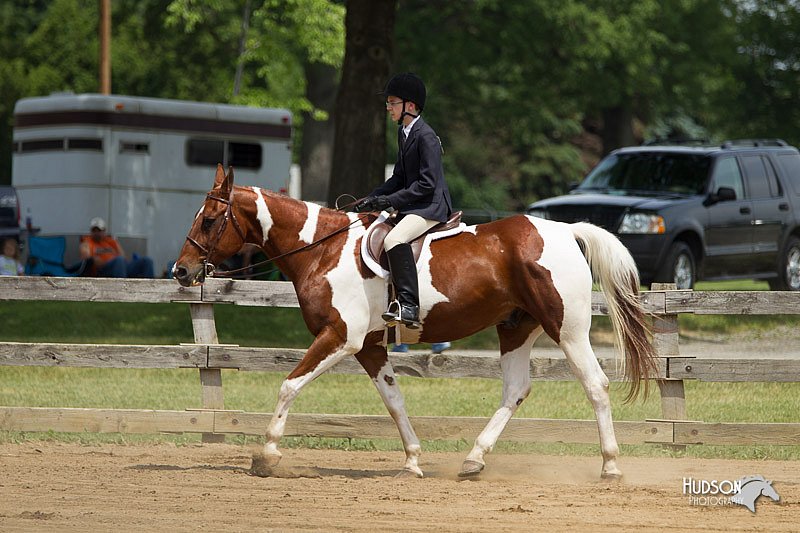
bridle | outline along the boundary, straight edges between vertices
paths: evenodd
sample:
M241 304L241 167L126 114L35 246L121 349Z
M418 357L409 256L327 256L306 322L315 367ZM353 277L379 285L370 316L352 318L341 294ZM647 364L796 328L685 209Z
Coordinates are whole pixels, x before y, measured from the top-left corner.
M232 209L234 192L232 188L228 199L221 198L208 193L205 200L212 200L220 202L226 205L226 207L223 219L212 242L207 248L187 234L186 240L199 249L202 255L205 276L213 276L215 270L215 266L207 260L216 248L226 228L229 221L232 221L233 225L242 241L246 242L245 235Z
M208 259L215 249L230 220L242 241L246 242L245 235L233 211L233 201L234 192L232 188L228 200L207 193L206 198L226 204L225 214L213 241L207 248L187 234L186 240L199 249L202 255L204 276L212 278L215 274L216 268ZM236 274L248 271L255 267L307 250L342 232L346 231L358 222L365 223L365 218L358 216L355 220L310 243L290 251L246 267L218 272L228 278L232 274ZM340 207L337 198L337 211L343 211L358 203L359 199Z

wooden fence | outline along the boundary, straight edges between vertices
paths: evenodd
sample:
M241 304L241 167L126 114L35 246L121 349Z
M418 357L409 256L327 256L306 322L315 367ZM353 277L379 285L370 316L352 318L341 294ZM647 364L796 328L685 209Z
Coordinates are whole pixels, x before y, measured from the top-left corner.
M131 280L76 278L0 277L0 300L36 300L167 303L189 304L196 343L176 345L131 345L0 342L0 365L111 368L198 368L200 377L201 408L179 411L24 407L0 407L0 430L76 432L167 433L184 432L202 433L204 442L223 440L226 434L263 435L271 414L225 410L221 369L289 372L302 357L304 350L277 348L258 348L219 344L213 313L214 304L291 307L299 306L291 283L211 279L202 287L183 288L172 280ZM708 423L686 420L684 381L690 379L715 382L800 381L800 359L768 359L712 358L679 354L677 314L800 314L800 294L784 292L700 292L671 290L671 285L662 285L641 295L647 310L655 315L653 326L654 342L659 358L657 381L661 395L662 419L614 422L619 442L631 444L656 443L681 446L691 444L800 445L800 423ZM500 378L499 356L463 355L454 350L442 354L390 353L397 374L420 377L467 377ZM393 422L388 415L340 415L291 413L285 435L357 438L399 438ZM506 441L597 443L595 420L514 419L501 436ZM473 439L488 421L481 417L411 417L421 439ZM531 358L531 374L534 380L574 380L564 358ZM353 357L340 363L331 371L341 373L364 373ZM599 359L611 380L619 381L615 359ZM601 293L593 293L593 314L605 314L605 301Z

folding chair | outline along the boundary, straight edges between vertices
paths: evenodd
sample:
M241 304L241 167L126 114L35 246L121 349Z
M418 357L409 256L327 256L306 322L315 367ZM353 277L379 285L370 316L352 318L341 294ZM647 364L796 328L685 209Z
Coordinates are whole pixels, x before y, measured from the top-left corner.
M66 247L66 240L64 236L43 237L37 236L30 236L28 240L28 258L25 268L26 275L69 277L81 276L90 264L92 259L84 260L69 266L64 265L63 260Z

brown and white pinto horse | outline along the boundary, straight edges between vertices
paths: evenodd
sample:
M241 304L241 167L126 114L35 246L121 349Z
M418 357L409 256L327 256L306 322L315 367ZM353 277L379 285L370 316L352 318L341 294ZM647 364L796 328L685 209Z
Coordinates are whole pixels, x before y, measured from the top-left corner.
M617 464L618 447L613 428L607 378L599 365L589 341L592 276L602 285L620 349L625 353L626 375L630 382L632 398L638 393L641 379L647 379L656 366L638 296L639 281L636 267L628 251L613 235L589 223L566 224L519 215L486 224L467 227L463 233L426 244L419 262L421 341L433 343L466 337L494 325L500 338L503 400L463 463L460 476L477 475L485 466L484 460L515 411L530 392L530 353L535 340L544 332L562 348L596 413L603 461L601 477L614 478L622 476ZM305 323L315 338L304 357L282 384L263 452L254 455L252 473L266 476L282 457L278 449L290 406L302 388L344 358L354 356L368 373L397 425L407 457L401 474L423 476L418 464L421 446L408 418L398 384L388 360L381 314L387 306L387 282L364 267L359 246L374 215L343 213L253 187L234 186L232 168L226 175L219 165L213 187L195 219L172 273L183 286L203 282L209 264L217 264L236 253L244 243L256 243L273 259L333 234L315 246L278 258L276 263L294 284Z

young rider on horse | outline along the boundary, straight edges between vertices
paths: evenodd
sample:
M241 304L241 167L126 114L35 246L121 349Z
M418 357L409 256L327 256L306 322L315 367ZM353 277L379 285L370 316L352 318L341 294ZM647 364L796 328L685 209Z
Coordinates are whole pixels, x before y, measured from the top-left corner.
M399 305L391 305L381 317L388 322L400 322L412 329L419 328L419 293L417 273L410 242L437 224L447 220L452 211L452 203L442 167L442 148L440 140L434 131L420 116L426 101L426 89L422 80L413 73L402 73L394 76L387 84L382 94L386 97L386 108L391 117L398 125L398 157L391 177L355 206L356 212L382 210L391 207L398 211L397 224L386 236L384 244Z

